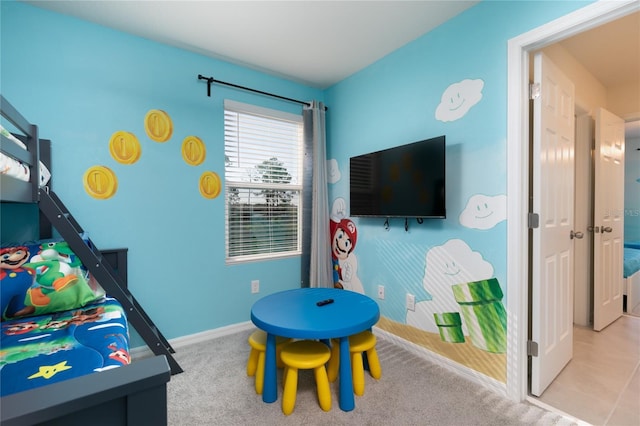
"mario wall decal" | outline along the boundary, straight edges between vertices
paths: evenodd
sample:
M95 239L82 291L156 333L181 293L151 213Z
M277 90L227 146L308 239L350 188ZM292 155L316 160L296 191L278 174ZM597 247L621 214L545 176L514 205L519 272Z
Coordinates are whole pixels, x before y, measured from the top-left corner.
M337 198L334 202L332 208L329 227L332 259L333 281L334 287L336 288L349 290L364 294L364 289L360 280L357 275L357 258L353 252L357 241L357 229L354 222L346 217L346 205L345 200L341 198Z

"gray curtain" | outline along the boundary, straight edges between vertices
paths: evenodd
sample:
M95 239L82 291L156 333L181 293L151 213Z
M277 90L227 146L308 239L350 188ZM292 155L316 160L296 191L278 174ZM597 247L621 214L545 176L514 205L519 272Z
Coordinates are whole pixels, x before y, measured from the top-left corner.
M313 101L310 106L304 108L303 113L304 135L304 157L303 200L303 231L302 242L303 246L301 283L303 287L333 287L331 265L331 257L329 237L329 214L326 157L325 107L321 102Z

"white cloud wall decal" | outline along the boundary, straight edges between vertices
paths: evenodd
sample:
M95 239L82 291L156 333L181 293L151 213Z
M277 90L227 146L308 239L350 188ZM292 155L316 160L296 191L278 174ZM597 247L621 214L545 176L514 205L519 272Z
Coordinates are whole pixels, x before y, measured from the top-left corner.
M507 210L507 199L506 195L489 196L481 194L475 194L469 200L465 208L462 212L459 217L460 224L465 227L470 228L484 230L491 229L500 222L506 220Z
M329 159L327 162L327 179L328 183L333 184L337 182L341 179L341 174L340 170L339 165L336 159Z
M494 270L492 265L484 259L480 253L472 250L462 239L452 239L442 245L431 248L426 255L425 275L423 281L423 286L432 296L432 300L416 303L416 311L407 311L406 323L417 328L434 333L438 333L438 329L434 319L434 313L457 312L461 309L453 296L452 285L492 278ZM463 329L466 335L466 327L463 322Z
M483 80L479 79L472 80L466 79L459 82L451 84L442 94L441 101L436 109L435 116L436 119L444 122L454 121L463 117L469 110L473 106L479 102L482 98L482 91L484 84Z

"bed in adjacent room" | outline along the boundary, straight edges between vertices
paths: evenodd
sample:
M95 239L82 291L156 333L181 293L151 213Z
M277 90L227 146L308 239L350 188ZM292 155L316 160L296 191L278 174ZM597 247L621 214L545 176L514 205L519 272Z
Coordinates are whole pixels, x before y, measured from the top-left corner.
M624 294L626 297L626 312L635 315L640 315L640 241L638 242L625 242L624 249L624 263L623 267L624 287Z

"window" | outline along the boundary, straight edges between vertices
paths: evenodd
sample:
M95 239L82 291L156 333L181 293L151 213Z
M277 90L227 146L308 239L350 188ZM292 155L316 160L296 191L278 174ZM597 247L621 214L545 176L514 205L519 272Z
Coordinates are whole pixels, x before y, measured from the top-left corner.
M225 100L225 223L226 259L227 263L274 258L301 254L302 192L302 116L281 112Z

